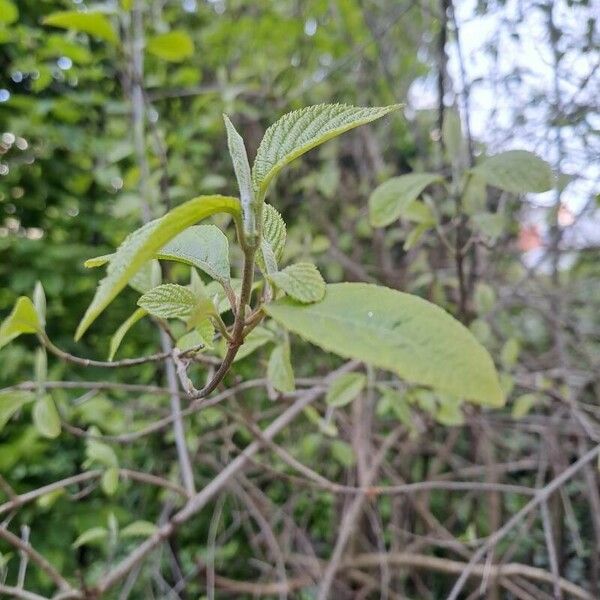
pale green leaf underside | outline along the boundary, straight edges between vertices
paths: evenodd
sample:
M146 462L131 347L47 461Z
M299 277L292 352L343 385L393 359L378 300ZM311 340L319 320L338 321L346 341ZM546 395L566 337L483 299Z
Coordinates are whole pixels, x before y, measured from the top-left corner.
M376 227L384 227L402 217L426 187L441 180L440 176L432 173L413 173L389 179L374 190L369 199L369 215L371 224Z
M325 400L328 405L334 407L342 407L353 401L362 391L366 384L366 378L364 374L360 373L347 373L336 378L331 384L327 392Z
M20 335L24 333L36 333L42 329L34 304L28 297L22 296L17 301L11 313L0 326L0 348L1 348Z
M451 393L482 405L501 406L505 401L491 357L467 329L441 308L418 297L374 285L358 283L328 284L325 299L316 304L302 305L289 299L284 299L265 306L263 310L285 327L324 349L344 357L357 359L381 368L393 371L409 382L426 385L443 392Z
M157 254L158 259L170 260L196 267L218 281L226 282L230 281L229 249L227 237L216 225L199 225L188 228L178 235L160 250Z
M107 16L99 12L60 11L46 16L43 20L43 24L85 33L112 43L117 43L118 37L115 30Z
M326 285L316 266L310 263L299 263L288 266L281 271L271 274L269 277L272 283L291 297L299 302L306 303L316 302L322 299L325 294Z
M268 362L267 371L267 378L275 390L284 393L292 393L295 389L295 380L292 366L290 360L290 355L289 348L284 345L278 345L272 351Z
M515 194L531 192L540 194L553 188L553 174L549 165L533 153L521 150L512 150L487 158L471 171L481 177L490 185Z
M235 215L241 214L239 200L232 197L215 195L197 197L177 207L162 217L148 223L128 236L110 259L106 277L100 282L93 300L78 327L75 337L79 339L99 315L118 294L142 266L179 233L199 221L219 212L225 212Z
M156 317L164 319L174 318L185 319L190 316L197 302L196 298L190 289L176 284L169 283L157 287L150 290L138 299L138 305L147 312Z
M108 360L112 361L122 342L122 341L129 330L140 320L147 314L147 311L142 308L138 308L129 318L124 321L120 327L116 331L111 338L110 343Z
M317 146L351 129L373 121L399 109L400 105L367 108L338 104L320 104L288 113L267 129L257 152L252 171L254 191L263 196L269 184L285 165Z

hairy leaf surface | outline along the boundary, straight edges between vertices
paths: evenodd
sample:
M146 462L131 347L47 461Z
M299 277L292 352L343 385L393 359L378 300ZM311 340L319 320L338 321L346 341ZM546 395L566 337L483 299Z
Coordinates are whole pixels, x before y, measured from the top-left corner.
M196 297L189 288L175 284L168 283L157 287L150 290L138 299L138 304L143 310L156 317L165 319L174 318L185 319L190 316L197 303Z
M272 274L268 277L277 287L296 300L303 303L307 303L316 302L322 299L325 294L326 285L316 266L311 263L297 263L287 267L281 271Z

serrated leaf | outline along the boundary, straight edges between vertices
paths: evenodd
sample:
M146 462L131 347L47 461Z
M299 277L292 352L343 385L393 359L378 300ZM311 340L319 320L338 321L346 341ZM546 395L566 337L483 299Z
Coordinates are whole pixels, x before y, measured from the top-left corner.
M75 337L78 340L106 307L119 293L147 260L152 259L154 255L179 233L195 223L218 212L225 212L238 216L240 212L239 201L235 198L215 195L197 197L177 207L162 217L148 223L127 237L110 260L107 275L99 284L94 298L78 327Z
M297 263L287 267L281 271L272 274L268 277L272 283L291 297L300 302L305 303L317 302L322 299L325 294L326 285L316 266L311 263Z
M292 366L290 360L290 353L288 344L282 344L275 347L272 351L268 362L267 373L268 380L275 390L284 393L289 393L295 391L295 380Z
M54 401L51 396L47 395L36 400L33 410L33 422L39 434L43 437L53 439L59 436L61 431L61 421Z
M149 537L155 533L157 529L156 525L148 521L139 520L141 521L136 521L125 527L121 532L120 536L121 538L140 537Z
M122 341L129 330L148 313L144 308L138 308L127 320L123 322L113 335L110 340L109 353L108 360L112 362L120 346Z
M406 214L411 206L427 186L443 180L439 175L431 173L413 173L392 178L377 187L372 193L369 199L369 216L371 224L375 227L385 227Z
M549 165L533 153L521 150L512 150L486 158L471 171L484 179L488 184L515 194L530 192L539 193L553 189L553 174Z
M74 11L62 11L50 14L43 19L42 24L85 33L114 44L118 43L118 36L111 22L105 14L98 12L81 12L73 10Z
M197 299L189 288L180 285L168 283L158 286L152 289L139 298L137 304L147 312L156 317L164 319L174 318L185 319L189 317L197 303Z
M15 413L27 404L35 400L35 396L32 392L24 391L7 391L5 392L0 392L0 432Z
M12 311L0 326L0 349L20 335L26 333L36 333L42 329L34 304L28 297L23 296L19 297Z
M263 310L285 327L324 349L344 357L358 359L378 367L396 372L399 376L408 381L430 386L437 390L455 395L483 405L500 406L504 405L504 397L493 362L488 353L466 328L441 308L418 297L375 285L359 283L328 284L325 297L321 302L304 305L287 298L266 305Z
M101 478L101 487L104 493L108 496L113 496L116 492L118 488L119 482L119 469L116 467L111 467L105 470Z
M363 390L366 384L366 378L364 374L358 373L346 373L333 380L328 389L325 399L328 405L334 407L342 407L352 402Z
M256 229L255 214L253 208L253 204L254 194L252 186L252 177L246 149L243 139L239 134L228 117L224 113L223 117L226 128L229 153L232 160L240 194L244 227L245 232L254 235Z
M286 226L282 216L272 205L265 203L263 206L263 223L261 244L260 251L257 255L257 263L263 273L270 274L278 270L278 262L282 257L287 235Z
M373 121L399 109L400 105L367 108L338 104L320 104L288 113L267 129L257 152L252 171L253 187L260 198L264 197L269 184L285 165L317 146L353 128Z
M180 62L194 54L194 45L190 36L184 30L175 30L163 34L159 34L151 37L147 40L146 47L147 51L157 57L172 62Z
M229 251L229 246L227 238L221 230L214 225L199 225L188 228L178 235L160 250L157 254L158 259L175 261L195 267L203 271L214 279L223 282L229 282L230 278Z
M101 527L95 527L86 531L79 536L75 541L72 546L75 549L80 547L84 545L92 544L105 539L108 537L108 532L105 528Z

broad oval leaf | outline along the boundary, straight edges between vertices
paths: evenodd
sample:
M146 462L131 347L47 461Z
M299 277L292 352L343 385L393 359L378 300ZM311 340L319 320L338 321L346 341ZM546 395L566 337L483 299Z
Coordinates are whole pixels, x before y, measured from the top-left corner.
M42 326L39 319L36 309L32 301L27 297L23 296L18 299L12 311L0 326L0 349L20 335L24 333L36 333L42 330Z
M180 62L194 54L194 45L190 36L184 30L176 30L167 33L155 35L147 40L146 47L147 51L157 57L170 62Z
M549 164L531 152L520 150L512 150L487 158L471 171L481 177L490 185L515 194L531 192L540 194L553 188L553 174Z
M229 248L227 237L216 225L199 225L188 228L173 239L156 254L159 259L176 261L195 267L205 272L212 278L222 282L230 281Z
M81 12L73 10L74 11L62 11L50 14L43 19L43 24L85 33L114 44L118 43L118 36L111 22L105 14L98 12Z
M334 407L342 407L353 401L362 391L366 384L366 378L364 374L360 373L346 373L334 379L327 391L325 400L328 405Z
M136 521L130 524L123 529L120 534L120 538L141 537L148 537L152 535L156 532L157 528L155 524L148 521L139 520L141 521Z
M368 108L351 106L343 104L320 104L288 113L268 128L259 146L252 170L253 186L259 197L263 197L269 184L285 165L317 146L351 129L373 121L399 109L401 105Z
M300 302L305 303L317 302L322 299L325 294L326 285L316 266L311 263L297 263L287 267L281 271L272 274L268 277L272 283L292 298Z
M215 195L197 197L177 207L162 217L148 223L128 236L110 259L106 277L100 282L95 295L76 331L75 340L79 339L99 315L127 284L147 260L151 259L162 248L179 233L199 221L219 212L226 212L239 217L240 211L239 199L231 197Z
M436 182L442 181L441 176L431 173L413 173L392 178L377 187L372 193L369 199L369 216L371 224L376 227L384 227L402 217L426 187Z
M39 434L44 437L53 439L59 436L61 431L61 421L52 396L46 395L36 401L33 410L33 422Z
M138 299L138 305L147 312L156 317L164 319L174 318L185 319L190 316L197 303L197 300L193 292L188 288L175 284L168 283L157 287L150 290Z
M15 413L25 405L35 400L35 394L28 391L8 391L4 392L0 392L0 432Z
M318 303L303 305L287 298L264 306L265 312L290 330L324 349L345 357L357 359L381 368L396 372L400 377L410 382L427 385L440 391L456 395L483 405L500 406L504 405L504 397L493 362L488 353L465 327L441 308L418 297L375 285L359 283L328 284L325 299Z

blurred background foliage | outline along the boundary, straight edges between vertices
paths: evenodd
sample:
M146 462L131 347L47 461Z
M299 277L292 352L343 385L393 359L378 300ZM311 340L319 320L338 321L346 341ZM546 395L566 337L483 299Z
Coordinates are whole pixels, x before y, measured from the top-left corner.
M311 153L280 176L270 198L289 224L286 260L306 258L316 262L327 281L372 281L426 297L462 318L492 353L509 397L506 409L489 413L441 402L423 391L406 389L396 402L372 390L363 405L375 441L400 422L406 430L378 484L428 480L483 467L476 479L534 486L559 473L600 435L600 331L598 179L598 5L592 2L539 0L450 3L421 0L140 0L97 3L63 0L0 0L0 313L4 318L19 295L31 295L37 280L46 290L48 334L57 345L80 356L106 358L109 337L131 312L137 298L131 289L121 295L80 345L71 337L100 277L82 266L86 258L110 252L141 220L140 171L134 150L130 99L134 85L134 44L144 38L145 139L150 170L145 202L154 216L200 193L235 193L235 184L221 114L230 114L253 157L265 128L284 112L318 102L343 102L365 106L404 102L404 115L356 131ZM93 487L45 497L21 509L11 525L31 527L31 542L62 572L92 578L139 540L116 533L135 520L156 521L177 503L167 492L124 480L113 496ZM231 580L272 581L277 574L259 525L239 518L249 510L241 494L222 495L152 560L129 590L130 598L197 598L205 595L205 562L214 559L217 572ZM530 197L512 196L490 188L475 191L465 215L457 217L455 201L432 192L438 223L406 243L416 224L405 218L385 229L372 229L367 217L367 198L375 186L390 177L413 171L434 171L450 177L483 153L516 147L535 150L555 166L557 191ZM355 541L355 552L414 549L429 555L463 559L473 542L490 534L528 499L520 495L432 492L422 497L386 496L376 497ZM290 467L268 454L260 459L286 477L252 467L242 485L271 519L277 509L288 515L274 525L291 552L299 552L296 527L319 557L329 556L345 497L293 481ZM25 407L0 433L0 474L19 493L79 472L90 455L85 440L67 430L55 441L38 436ZM551 512L561 574L600 597L598 474L595 468L551 500ZM253 438L239 414L259 420L273 414L274 403L259 388L190 418L187 432L201 486ZM83 429L95 426L106 435L133 431L169 412L167 397L111 391L88 394L56 389L52 393L66 422ZM356 459L352 408L337 411L329 429L317 418L302 418L280 441L294 456L334 482L356 484ZM444 573L395 569L386 585L342 577L335 598L384 597L443 598L452 580ZM120 466L178 480L176 453L170 432L113 447ZM77 368L50 357L48 380L163 384L163 371L149 364L127 371ZM35 339L23 338L0 353L0 388L33 379ZM518 547L508 542L497 551L515 561L550 569L542 523L534 518ZM468 219L471 250L468 256L468 298L461 315L455 262L444 240L453 240L457 219ZM340 362L293 339L293 364L298 380L321 377ZM157 351L158 331L143 321L126 336L119 356L140 356ZM265 376L268 346L237 363L228 383ZM67 9L99 16L85 31L52 26L52 16ZM0 580L14 581L19 562L17 553L0 543ZM517 54L537 50L550 60L543 71L518 65ZM459 44L463 26L472 34L479 24L486 32L479 47L469 39L475 62ZM77 536L99 526L109 535L73 549ZM30 574L31 589L47 593L50 584L43 575ZM189 578L186 590L171 591L180 573ZM497 586L487 598L519 597ZM309 585L289 597L314 598ZM534 23L528 39L520 27L529 18Z

